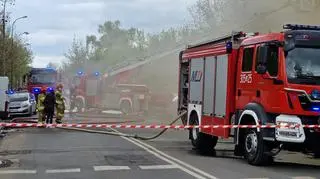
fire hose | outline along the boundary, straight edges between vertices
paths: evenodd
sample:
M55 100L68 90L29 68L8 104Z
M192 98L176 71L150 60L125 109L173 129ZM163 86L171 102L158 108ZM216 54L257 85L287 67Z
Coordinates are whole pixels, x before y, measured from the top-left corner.
M103 134L116 136L120 136L124 137L133 138L141 140L151 140L157 138L163 134L169 129L167 128L163 129L162 131L157 134L153 136L148 137L140 136L137 134L129 134L121 133L117 131L114 130L114 132L106 131L102 131L86 129L70 127L58 127L56 128L68 130L72 130L84 132L93 133ZM184 111L169 124L169 125L173 125L175 123L188 112L186 111Z

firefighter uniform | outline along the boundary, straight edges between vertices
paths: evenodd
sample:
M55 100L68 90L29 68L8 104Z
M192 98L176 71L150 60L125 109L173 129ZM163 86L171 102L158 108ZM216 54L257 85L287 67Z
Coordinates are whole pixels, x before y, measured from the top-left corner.
M62 95L62 85L58 85L57 88L56 93L55 91L56 101L56 123L62 123L62 118L64 117L65 105L65 100L63 96Z
M44 102L44 101L46 97L46 90L47 89L43 88L42 87L41 92L38 96L37 106L38 118L38 123L42 123L43 124L45 120L45 114L44 107L45 109Z

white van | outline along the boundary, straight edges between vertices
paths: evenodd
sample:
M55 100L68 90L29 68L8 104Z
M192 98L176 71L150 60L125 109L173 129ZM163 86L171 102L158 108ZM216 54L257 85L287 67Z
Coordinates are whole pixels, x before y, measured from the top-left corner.
M0 79L0 119L4 120L9 118L9 113L8 109L9 103L8 95L9 83L9 78L4 76L1 76Z

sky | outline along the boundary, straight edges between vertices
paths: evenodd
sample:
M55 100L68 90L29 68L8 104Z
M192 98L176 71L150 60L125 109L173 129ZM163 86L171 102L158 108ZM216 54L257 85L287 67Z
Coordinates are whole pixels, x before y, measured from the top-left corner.
M27 36L22 36L29 45L34 54L33 67L44 67L50 62L61 64L62 61L67 61L63 54L68 51L74 37L84 39L86 35L93 34L97 34L98 25L108 20L120 20L123 27L134 27L141 28L148 32L154 33L166 28L180 25L187 22L189 15L186 8L197 0L16 0L15 5L8 8L12 20L22 16L28 16L28 18L17 21L14 29L16 34L20 34L24 32L30 32Z

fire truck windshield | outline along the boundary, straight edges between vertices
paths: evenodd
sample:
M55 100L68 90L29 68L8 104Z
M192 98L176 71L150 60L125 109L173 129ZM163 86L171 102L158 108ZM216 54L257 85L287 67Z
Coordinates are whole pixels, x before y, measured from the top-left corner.
M301 47L297 47L292 50L288 52L286 52L286 69L288 80L291 83L304 84L316 84L320 85L320 48L311 48Z
M36 74L32 74L30 78L30 83L33 84L54 84L56 81L56 76L55 74L47 73L38 73Z

